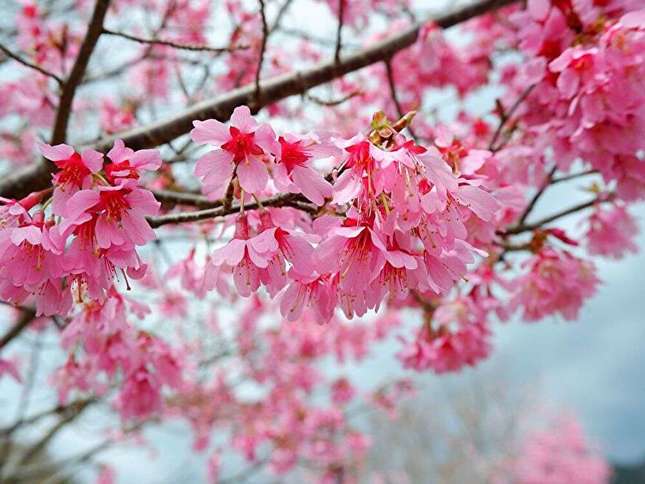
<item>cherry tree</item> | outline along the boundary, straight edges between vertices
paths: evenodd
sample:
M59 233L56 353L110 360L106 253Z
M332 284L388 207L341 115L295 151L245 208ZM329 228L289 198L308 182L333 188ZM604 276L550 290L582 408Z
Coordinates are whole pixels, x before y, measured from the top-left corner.
M450 2L437 12L414 0L84 0L24 1L5 9L0 41L0 299L5 305L0 347L0 383L16 382L15 410L1 430L0 475L8 482L31 482L44 474L55 483L82 468L96 468L102 482L111 482L119 472L101 462L101 452L115 445L153 446L142 431L177 419L192 427L195 449L206 454L208 479L238 482L256 472L288 473L299 467L323 482L350 482L357 477L371 440L351 416L363 407L391 413L413 390L410 379L391 380L367 389L347 373L332 376L323 366L370 359L380 341L398 340L394 356L410 371L447 373L478 364L492 353L492 333L513 316L532 323L553 316L574 321L601 281L593 260L634 253L638 227L629 209L645 197L645 3L641 0L482 0ZM98 433L103 439L79 453L55 461L38 459L72 423L97 410L113 415ZM569 187L570 203L539 219L534 209L556 184ZM53 405L36 409L34 394L55 393ZM240 474L230 474L229 460L245 461ZM473 99L491 99L484 110L469 109ZM573 229L562 223L573 215L580 221Z

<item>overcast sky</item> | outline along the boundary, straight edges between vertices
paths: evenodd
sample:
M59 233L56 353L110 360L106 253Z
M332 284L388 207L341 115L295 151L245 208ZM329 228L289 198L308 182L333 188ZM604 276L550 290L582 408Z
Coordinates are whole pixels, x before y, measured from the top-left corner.
M496 326L494 354L484 367L467 371L468 377L484 375L487 367L504 367L510 385L540 383L544 397L560 405L569 406L578 413L586 429L610 458L622 461L632 461L645 456L645 384L642 373L645 368L645 352L641 349L645 336L645 309L643 305L645 282L645 255L639 254L617 262L598 262L600 279L604 280L597 295L584 306L578 321L573 323L552 319L529 325L516 321L504 326ZM127 482L150 483L167 482L168 476L178 473L196 483L203 476L202 459L190 452L191 436L184 429L170 426L150 434L159 445L159 457L152 465L138 453L122 450L109 454L127 478ZM389 352L361 368L361 378L367 381L401 373L400 366ZM552 213L585 198L582 194L572 193L561 186L537 208L536 215ZM88 445L85 439L91 438L92 429L88 427L81 437L69 435L64 442L71 447ZM491 99L483 96L470 103L475 110L485 110ZM312 22L311 29L323 31L318 22ZM645 209L641 206L639 210L640 220L645 219ZM567 220L568 227L575 227L575 217ZM299 20L305 21L313 15L302 13ZM640 235L639 246L645 247L645 236ZM441 378L426 375L428 382ZM448 1L432 1L434 6Z

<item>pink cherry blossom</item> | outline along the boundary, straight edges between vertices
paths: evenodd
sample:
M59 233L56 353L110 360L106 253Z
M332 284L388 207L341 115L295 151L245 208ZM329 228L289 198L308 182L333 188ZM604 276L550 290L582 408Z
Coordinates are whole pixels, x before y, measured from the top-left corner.
M514 281L515 289L511 303L512 307L523 309L523 319L530 322L539 320L549 315L559 314L567 320L572 320L576 318L584 300L590 297L595 293L599 280L595 273L595 267L592 262L578 258L567 252L547 248L539 252L525 264L527 272Z
M586 236L588 240L589 250L590 254L595 254L602 255L614 258L620 258L628 252L636 253L638 249L633 239L638 234L638 226L635 220L629 213L624 206L618 205L606 210L599 206L596 209L589 219L589 227Z
M235 175L239 180L240 185L246 192L258 194L265 189L269 179L266 163L271 153L276 151L276 143L274 131L267 124L258 124L251 115L248 107L240 106L235 109L231 117L231 122L228 128L218 120L195 121L191 136L196 143L212 145L216 148L200 158L195 166L195 174L202 180L204 194L213 199L222 197L231 179Z
M312 164L318 159L339 155L340 150L331 144L318 142L313 136L302 138L287 134L278 138L279 149L276 155L277 164L274 171L274 175L278 188L296 193L300 192L317 205L323 205L325 200L332 197L333 190L331 185Z

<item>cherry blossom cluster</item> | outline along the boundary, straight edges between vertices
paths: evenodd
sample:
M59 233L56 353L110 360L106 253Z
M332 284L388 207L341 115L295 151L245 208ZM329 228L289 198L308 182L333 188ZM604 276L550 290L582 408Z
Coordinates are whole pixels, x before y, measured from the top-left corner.
M237 215L232 240L212 254L212 263L218 270L232 272L238 293L246 297L263 285L272 296L288 285L281 304L284 318L294 320L302 314L303 306L313 305L321 321L329 320L335 307L341 307L348 318L365 314L367 310L379 307L387 295L396 300L403 300L413 291L438 295L447 293L466 272L477 255L487 255L470 243L490 236L481 231L473 238L468 229L494 222L501 204L474 173L491 156L490 152L463 149L458 155L435 147L425 148L397 134L382 116L375 116L371 140L361 135L348 139L337 138L319 139L314 136L278 135L267 125L257 123L250 115L247 107L235 109L229 127L215 120L196 122L192 135L194 141L215 147L199 159L195 171L202 181L204 194L214 199L238 192L240 200L265 194L273 188L298 195L318 206L315 219L309 226L296 227L294 221L270 211ZM333 167L331 176L324 177L314 165L326 161ZM452 163L460 166L455 173L446 159L452 155Z
M0 156L7 173L39 159L48 182L25 195L0 199L0 300L12 305L13 325L1 331L0 379L20 384L30 379L24 358L3 352L17 332L55 332L64 354L50 380L62 407L88 397L111 404L123 428L174 419L186 420L193 430L195 448L208 454L210 479L216 483L232 453L253 465L264 461L281 476L305 466L326 483L351 479L369 450L369 438L349 417L364 406L381 409L394 418L399 402L412 391L407 379L367 390L347 373L329 376L324 364L362 361L373 355L373 346L390 338L400 341L396 355L405 370L443 374L476 365L490 356L496 324L516 318L530 323L550 318L575 320L600 283L593 257L617 259L637 251L638 226L631 207L645 196L645 15L642 0L528 0L477 16L461 26L459 43L443 32L439 18L422 24L414 40L359 71L340 76L356 53L416 24L414 3L406 0L308 0L333 26L337 36L331 42L301 28L291 4L306 8L307 0L271 3L227 0L218 9L206 0L150 1L112 0L93 55L73 95L67 132L60 136L61 98L81 51L96 2L82 0L67 11L26 1L15 7L15 43L0 68L13 67L0 84ZM589 468L590 483L607 481L605 464L587 455L578 428L565 422L562 438L537 437L508 473L516 482L583 481L580 466ZM554 184L568 184L572 204L540 218L536 212ZM490 97L491 89L501 96L482 109L470 109L474 97ZM290 94L333 72L327 86ZM559 438L575 453L554 459ZM188 106L190 112L165 125L165 115ZM560 220L576 212L581 220L569 228ZM294 64L301 71L282 90L275 87L294 74ZM105 484L115 478L110 467L101 467ZM454 117L442 111L455 104Z
M616 195L627 200L642 199L645 176L642 160L642 151L645 147L642 135L645 124L644 74L643 51L645 44L645 10L632 10L639 7L638 2L594 2L593 6L569 1L559 2L544 0L530 1L528 10L517 13L514 19L520 27L520 47L531 59L519 69L515 82L532 90L523 108L526 112L522 121L527 125L523 133L527 142L540 144L540 152L551 147L559 168L566 172L574 161L581 158L593 168L601 173L605 181L616 183Z
M144 331L138 330L128 321L127 313L131 312L142 318L151 310L147 306L125 297L112 288L104 302L90 301L70 321L61 335L62 346L70 353L67 362L53 375L52 382L59 392L59 401L64 404L68 401L70 393L92 391L98 398L109 393L117 375L121 374L122 382L115 402L120 414L125 420L140 419L161 412L163 403L161 391L163 386L178 390L182 383L181 357L164 340Z
M136 248L154 239L154 234L144 217L157 213L159 205L150 191L139 187L139 179L143 172L159 167L161 160L156 150L145 150L134 152L118 141L107 155L109 162L105 164L101 153L88 149L79 154L69 145L41 145L42 155L55 164L56 170L52 178L53 190L45 202L42 191L18 201L4 199L0 211L0 262L5 269L0 276L0 293L5 300L18 304L34 302L37 315L65 315L71 309L72 301L82 302L87 299L101 301L112 287L115 276L138 278L145 274L146 265L141 261Z

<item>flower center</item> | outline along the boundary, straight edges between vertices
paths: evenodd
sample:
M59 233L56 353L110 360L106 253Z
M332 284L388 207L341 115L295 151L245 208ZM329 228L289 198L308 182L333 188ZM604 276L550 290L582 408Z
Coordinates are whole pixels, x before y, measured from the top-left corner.
M234 162L238 163L244 160L249 156L259 156L264 152L254 141L254 133L243 133L237 128L231 126L229 130L231 137L229 141L222 145L222 149L228 151L234 155Z
M281 160L286 167L289 173L297 166L303 166L309 158L308 154L304 150L300 141L292 143L287 142L283 137L279 137L279 141L281 145Z
M108 219L116 220L120 220L124 211L128 210L130 206L126 200L123 191L102 191L100 194L100 201L99 205L101 209L106 211Z
M74 153L70 158L66 160L56 161L55 163L61 171L57 175L57 182L62 185L69 184L80 187L84 178L90 174L90 170L86 167L78 153Z

